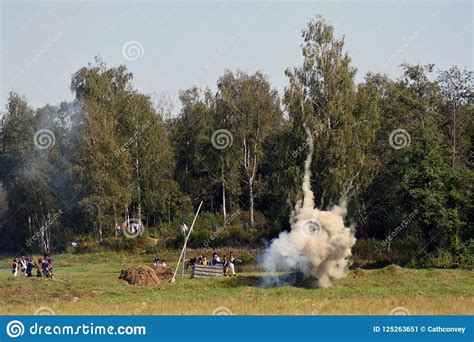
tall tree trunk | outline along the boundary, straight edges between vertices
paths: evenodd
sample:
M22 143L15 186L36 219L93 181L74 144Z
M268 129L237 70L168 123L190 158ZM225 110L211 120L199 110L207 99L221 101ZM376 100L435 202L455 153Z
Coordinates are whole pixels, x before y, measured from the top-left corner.
M137 194L138 208L137 206L138 212L138 217L139 223L141 226L141 193L140 178L139 169L140 165L138 155L139 155L137 138L135 141L136 153L135 163L136 179L137 190ZM138 130L139 129L135 130L138 131Z
M257 157L256 155L257 145L255 142L254 153L252 157L250 149L251 150L250 146L247 146L247 141L244 137L243 143L244 149L244 155L243 164L247 180L246 181L249 187L249 198L250 224L252 228L254 225L254 201L253 186L253 182L256 172ZM258 129L257 134L258 136Z
M254 202L253 185L253 179L249 181L249 195L250 213L250 223L253 228L254 224Z
M30 237L33 235L32 230L32 223L31 216L28 216L28 230L29 228L28 232Z
M456 166L455 165L456 157L456 105L454 105L453 112L453 118L452 116L453 121L452 136L452 167Z
M102 244L103 240L103 234L102 230L101 215L100 207L101 206L97 205L97 210L98 214L97 218L98 228L98 239L100 244Z
M186 161L185 170L185 179L184 194L188 194L189 193L188 184L188 161Z
M50 252L50 245L49 241L50 235L48 231L49 230L43 210L42 200L41 202L40 200L40 204L41 218L42 216L40 227L43 244L45 254Z
M125 209L125 219L126 225L125 229L129 229L130 226L130 222L129 211L127 207Z
M141 225L141 190L139 174L139 160L137 155L136 160L136 165L137 183L137 191L138 197L137 195L138 207L138 218Z
M117 237L118 235L117 225L118 225L116 213L116 209L115 202L113 204L114 220L114 236Z
M225 223L226 221L226 198L225 183L224 172L224 168L223 159L222 161L221 175L222 187L222 205L223 217Z

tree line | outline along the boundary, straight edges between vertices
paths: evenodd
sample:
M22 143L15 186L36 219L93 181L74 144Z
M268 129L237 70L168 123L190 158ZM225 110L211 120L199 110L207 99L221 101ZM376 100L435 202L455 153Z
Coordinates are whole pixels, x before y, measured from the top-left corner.
M125 66L110 67L99 57L73 74L70 87L75 96L75 101L33 109L25 98L11 91L2 120L0 163L0 249L10 251L44 249L51 245L57 250L64 250L71 240L88 237L103 245L117 234L116 228L127 214L141 220L147 228L147 233L158 238L179 238L177 225L190 219L201 200L204 214L195 229L202 242L214 235L213 244L259 245L289 227L288 218L299 197L306 147L305 125L311 130L315 143L312 170L312 186L317 207L325 209L338 202L343 194L350 196L348 222L355 227L361 254L364 240L394 258L408 253L410 260L435 260L447 265L472 263L473 243L472 141L473 137L473 71L454 66L446 70L437 70L434 65L401 65L401 75L394 80L381 73L367 73L361 83L355 82L356 70L344 48L344 37L337 37L332 26L319 16L310 21L302 33L302 64L284 71L289 81L281 97L263 72L226 71L217 81L217 91L194 87L179 92L180 108L178 115L171 115L172 108L163 101L157 103L133 87L133 76Z

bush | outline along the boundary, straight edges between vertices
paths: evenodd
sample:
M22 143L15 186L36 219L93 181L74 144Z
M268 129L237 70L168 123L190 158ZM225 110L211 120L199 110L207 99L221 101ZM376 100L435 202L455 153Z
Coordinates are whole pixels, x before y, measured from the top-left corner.
M68 252L77 254L97 252L101 252L105 250L115 251L130 251L135 252L141 250L145 250L155 245L156 244L155 240L145 235L134 238L127 238L122 236L118 237L108 237L104 238L101 245L99 242L88 237L79 237L73 240L79 244L75 248L71 246L68 248Z
M474 265L474 239L471 239L464 244L463 244L459 255L457 259L458 259L459 266L468 269L473 269Z
M77 247L75 247L69 246L67 250L72 253L81 254L89 253L94 252L98 252L100 249L98 242L93 239L89 236L78 236L71 240L76 242L77 243Z
M396 264L401 266L412 267L454 268L459 267L472 269L474 262L474 239L465 244L455 253L446 250L438 249L431 253L427 253L421 249L413 240L403 239L397 239L393 241L389 252L383 244L382 240L370 239L368 240L358 240L352 250L353 254L352 258L354 267L363 267L367 268L382 267L389 264Z
M145 254L152 255L158 255L160 252L162 248L158 245L148 247L145 251Z
M256 224L254 228L240 221L242 214L240 212L237 216L230 214L227 219L227 223L225 226L221 215L207 213L203 213L196 221L193 231L188 242L189 248L216 248L222 246L246 246L259 244L263 238L268 238L269 234L269 229L261 222L265 222L263 215L256 215L260 224ZM179 229L182 222L174 221L170 223L164 223L150 230L150 233L157 237L160 245L164 248L181 248L184 242L184 238ZM188 228L194 217L188 217L186 221Z
M112 238L107 238L103 240L102 247L109 249L113 251L119 251L123 250L130 251L137 251L141 244L142 246L143 238L141 237L134 238L118 237L110 237Z

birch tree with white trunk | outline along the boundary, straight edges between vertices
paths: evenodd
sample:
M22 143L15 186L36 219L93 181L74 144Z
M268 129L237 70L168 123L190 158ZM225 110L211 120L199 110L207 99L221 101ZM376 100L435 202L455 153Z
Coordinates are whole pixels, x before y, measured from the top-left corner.
M240 71L233 73L227 70L218 82L218 107L230 117L236 155L242 171L242 181L246 186L245 192L247 193L249 220L252 228L255 224L255 211L256 183L258 176L258 169L264 155L263 142L270 132L281 124L283 115L280 109L279 100L276 90L271 89L267 77L260 72L250 75Z

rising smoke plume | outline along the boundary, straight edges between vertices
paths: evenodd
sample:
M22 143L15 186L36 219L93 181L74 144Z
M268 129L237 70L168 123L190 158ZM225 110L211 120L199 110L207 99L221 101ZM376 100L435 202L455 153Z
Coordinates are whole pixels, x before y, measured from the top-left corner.
M282 277L277 277L276 272L281 271L301 274L308 283L316 287L327 287L331 285L330 278L337 279L342 278L348 269L351 250L356 241L353 229L344 225L344 218L347 214L346 201L346 193L342 195L339 205L333 207L326 212L315 207L313 194L310 183L311 177L310 167L314 148L313 140L310 131L305 127L309 149L304 168L304 178L302 188L304 197L302 202L298 201L290 218L291 228L290 232L283 232L271 242L270 246L266 249L262 259L265 270L273 275L269 283L282 285Z

